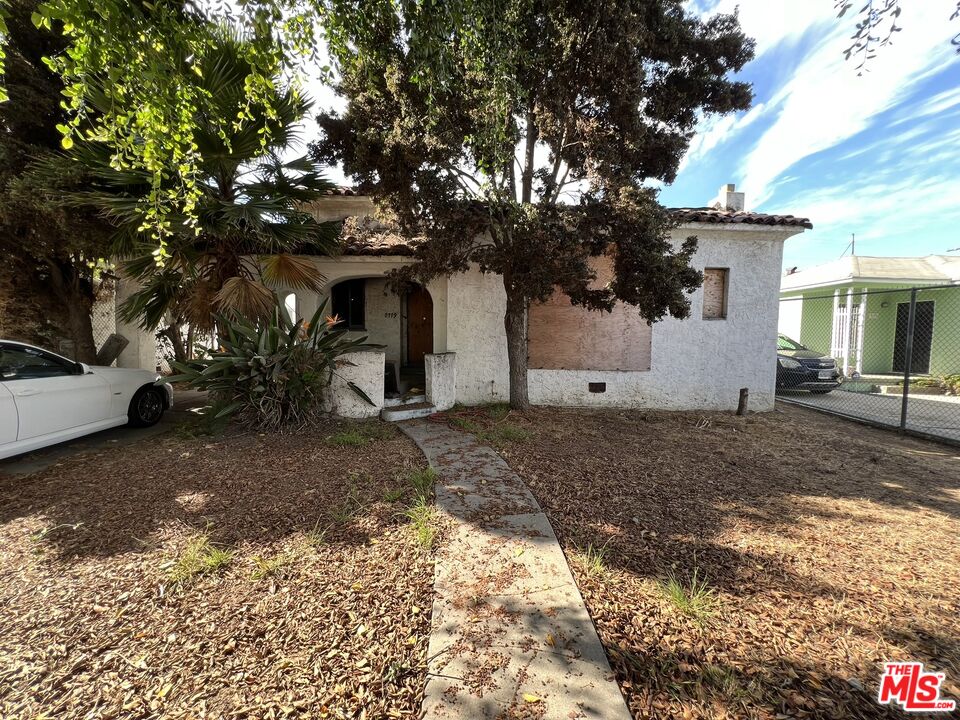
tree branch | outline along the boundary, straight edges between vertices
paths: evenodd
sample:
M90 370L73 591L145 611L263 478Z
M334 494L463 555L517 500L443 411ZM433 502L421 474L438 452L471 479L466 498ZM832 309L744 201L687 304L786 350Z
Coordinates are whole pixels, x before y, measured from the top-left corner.
M521 203L530 203L532 200L532 186L534 167L534 162L535 148L538 137L538 128L536 127L533 109L534 105L534 101L531 96L526 117L526 137L525 160L522 175L522 182Z

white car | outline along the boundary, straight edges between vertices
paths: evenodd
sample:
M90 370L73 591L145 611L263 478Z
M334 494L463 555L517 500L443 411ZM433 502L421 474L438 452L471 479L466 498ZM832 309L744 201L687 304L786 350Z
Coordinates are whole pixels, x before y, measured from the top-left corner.
M172 404L172 390L169 385L160 383L157 374L145 370L94 366L78 363L48 351L19 342L0 340L0 459L23 453L105 429L123 425L146 427L157 423Z

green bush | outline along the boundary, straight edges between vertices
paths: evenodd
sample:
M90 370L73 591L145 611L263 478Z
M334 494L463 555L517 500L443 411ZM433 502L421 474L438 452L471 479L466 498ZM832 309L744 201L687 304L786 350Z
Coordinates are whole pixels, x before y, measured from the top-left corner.
M321 412L322 390L329 385L336 371L339 357L347 353L379 347L365 343L366 338L348 339L345 330L324 319L325 302L307 324L302 320L292 323L283 308L278 305L270 321L259 323L242 318L217 317L218 348L206 350L208 357L185 363L171 363L179 374L166 378L166 382L186 382L191 387L209 391L216 402L222 405L215 417L234 417L243 425L257 429L276 430L302 427L315 419ZM348 383L352 390L367 402L374 404L354 383Z

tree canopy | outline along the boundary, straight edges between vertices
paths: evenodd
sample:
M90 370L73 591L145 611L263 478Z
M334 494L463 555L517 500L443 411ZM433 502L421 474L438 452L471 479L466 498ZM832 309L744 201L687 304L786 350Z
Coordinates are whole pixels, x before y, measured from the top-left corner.
M471 265L502 276L507 304L505 325L511 373L511 403L526 406L526 310L531 302L547 299L558 285L574 302L596 310L610 310L618 300L634 305L648 321L688 315L687 293L699 286L701 275L688 265L696 247L694 238L673 248L669 234L673 224L645 180L672 181L700 116L745 109L752 99L749 85L728 78L752 57L753 43L744 36L734 15L718 15L706 21L686 12L680 0L571 3L562 0L460 3L452 23L447 5L333 1L331 18L367 11L379 19L369 26L330 26L331 50L341 78L336 89L350 101L345 114L321 113L322 138L312 147L318 161L343 163L344 171L389 208L405 235L423 238L416 251L418 262L397 274L395 281L425 281L433 276L466 270ZM592 257L610 254L616 277L605 287L596 287Z
M330 69L322 64L320 39L325 35L336 56L342 56L346 37L392 35L399 15L415 13L421 17L415 33L405 38L411 49L411 59L426 70L412 79L442 83L448 28L457 26L487 37L476 48L474 71L498 74L498 88L509 81L509 72L501 72L500 49L510 54L515 31L525 32L509 20L516 7L493 0L452 0L442 3L333 0L246 0L239 4L224 0L43 0L33 14L33 23L62 37L65 49L47 56L49 66L62 77L64 118L58 125L65 147L82 137L106 143L113 149L117 166L147 171L154 187L139 209L158 246L162 262L167 229L162 218L174 211L196 220L199 151L194 142L193 118L203 113L224 133L250 113L265 110L276 79L297 80L308 63L329 78ZM213 49L202 27L208 21L228 23L245 36L250 72L245 81L246 102L236 115L214 117L212 99L199 82L199 66ZM901 0L869 0L855 13L847 15L854 5L846 0L835 0L838 15L858 18L848 55L868 58L896 31ZM111 99L107 111L93 117L89 111L92 98L99 93ZM0 72L4 68L3 55L12 38L0 12ZM488 23L498 17L497 41L491 45ZM889 34L877 34L889 22ZM0 85L0 100L8 91ZM0 0L0 9L13 1ZM952 15L960 15L960 2Z
M309 104L299 93L278 88L271 93L262 111L254 112L225 132L205 113L193 119L193 141L198 151L196 219L171 209L163 220L168 235L165 263L155 263L157 251L139 213L142 201L156 189L148 171L117 167L110 144L85 140L74 145L69 155L89 176L92 188L70 195L74 206L95 208L116 227L113 251L126 262L124 268L144 285L123 307L126 318L139 320L144 328L186 324L209 331L215 315L238 314L254 320L272 315L275 305L273 285L318 290L322 277L312 262L291 255L326 253L336 249L336 226L316 221L302 206L322 196L332 185L323 178L321 166L306 157L282 161L278 154L289 147ZM228 117L245 108L248 70L245 41L226 28L208 28L213 48L198 66L201 87L212 100L212 118ZM93 98L97 108L110 101L104 96Z
M10 297L16 306L0 310L0 333L58 349L62 339L71 341L75 358L91 363L97 358L90 313L107 265L100 259L108 256L110 228L92 213L72 211L61 202L62 193L84 187L82 175L59 156L60 136L57 126L66 116L59 106L61 79L44 65L42 58L63 51L62 38L34 27L30 18L36 3L29 0L15 0L7 5L7 31L10 44L6 82L11 101L0 105L0 295ZM36 172L34 163L45 158L54 171L49 174Z

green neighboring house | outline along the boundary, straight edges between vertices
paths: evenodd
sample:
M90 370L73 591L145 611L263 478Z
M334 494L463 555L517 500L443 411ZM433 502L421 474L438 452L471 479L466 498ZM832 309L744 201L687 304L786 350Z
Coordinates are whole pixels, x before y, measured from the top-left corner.
M931 255L924 257L879 257L847 256L836 261L798 271L794 268L784 275L781 281L779 331L808 347L834 356L848 377L856 372L866 376L903 373L910 302L910 288L918 287L911 369L913 374L948 375L960 373L960 256Z

